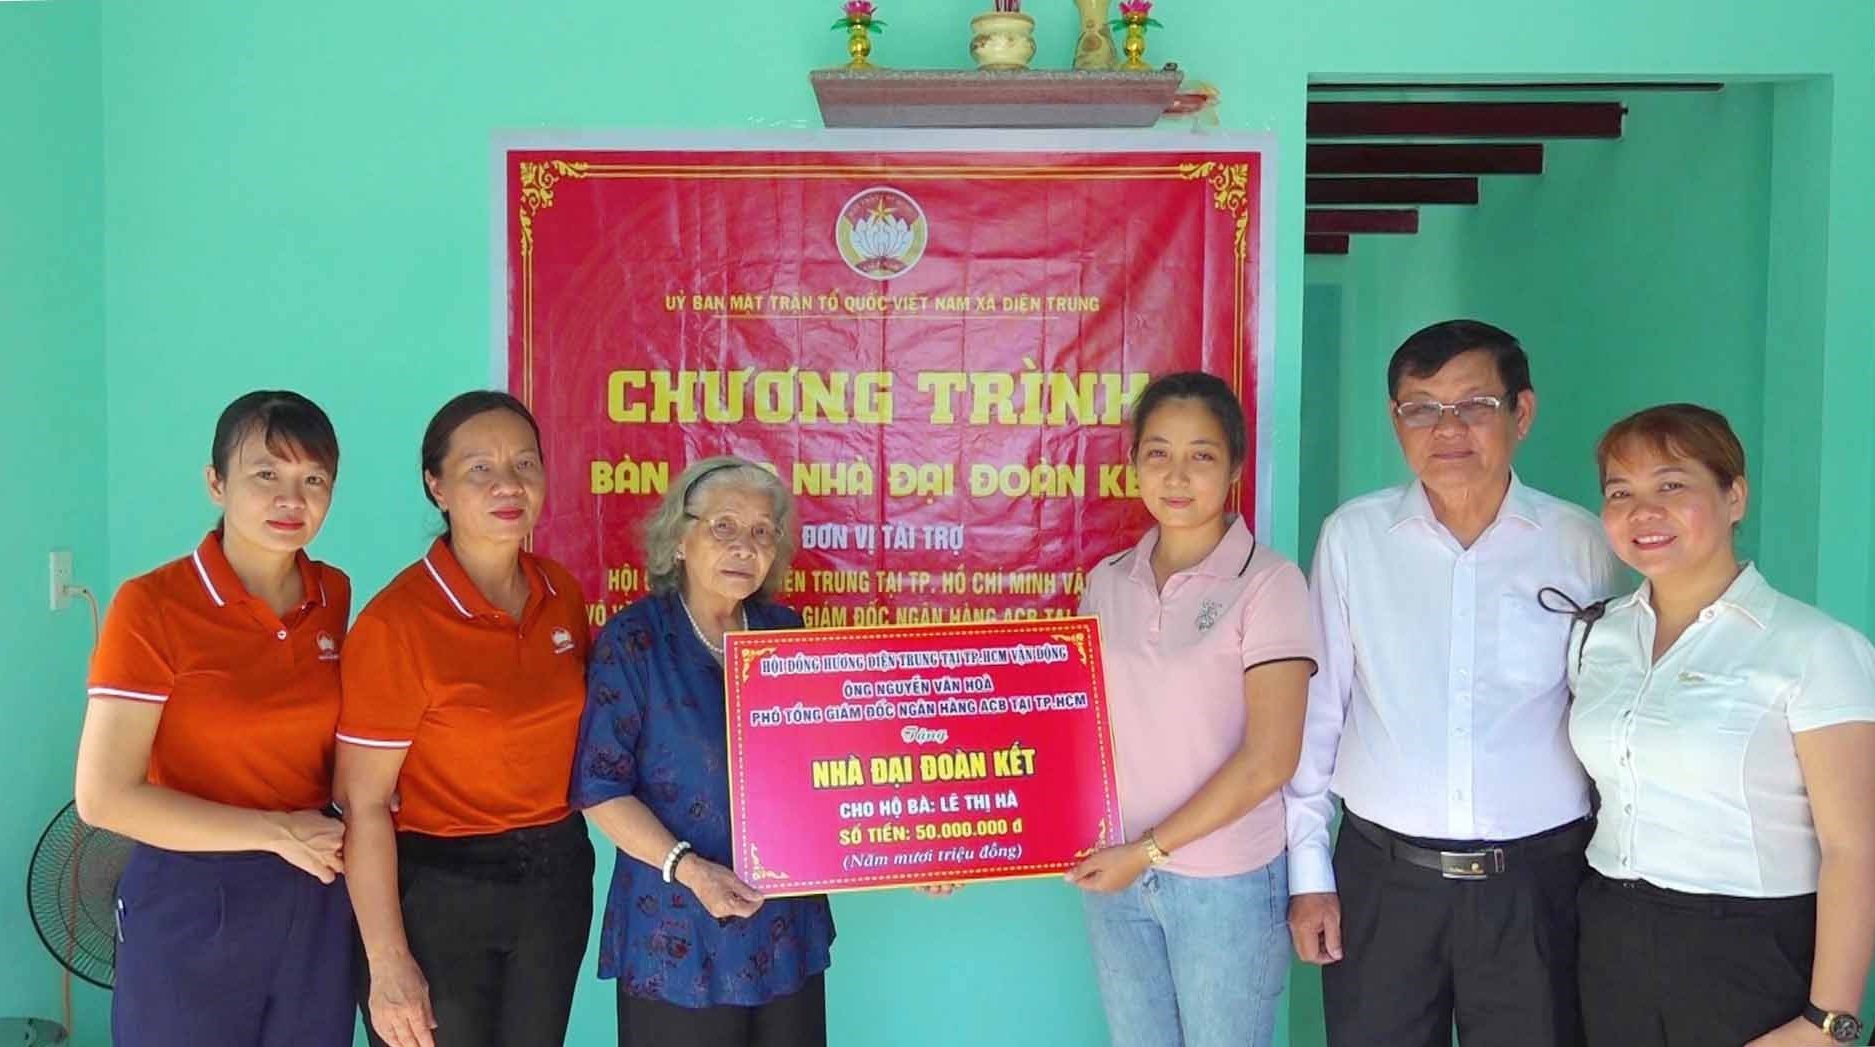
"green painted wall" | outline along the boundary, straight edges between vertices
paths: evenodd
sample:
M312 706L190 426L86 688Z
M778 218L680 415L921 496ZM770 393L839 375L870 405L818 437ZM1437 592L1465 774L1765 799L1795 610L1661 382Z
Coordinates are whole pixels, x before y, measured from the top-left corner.
M262 384L296 386L327 405L347 451L333 518L318 547L369 592L420 551L430 521L413 477L417 433L437 402L489 377L490 139L496 129L767 128L817 124L803 70L840 59L831 5L723 0L706 17L593 0L549 4L223 4L202 0L89 7L59 0L2 5L0 85L0 129L33 120L28 161L6 165L5 250L36 260L8 265L0 304L28 295L4 328L26 403L8 418L41 447L51 429L58 454L27 458L26 487L69 509L80 558L82 575L109 550L109 584L187 549L212 519L195 486L214 412L234 394ZM1770 181L1772 216L1798 223L1757 237L1769 276L1725 302L1726 314L1794 328L1751 359L1780 395L1738 408L1792 474L1790 528L1795 562L1824 606L1865 626L1875 617L1869 574L1875 459L1865 407L1875 389L1874 197L1865 191L1875 160L1875 21L1863 0L1803 0L1775 7L1731 5L1722 24L1708 0L1595 0L1538 8L1460 0L1253 5L1164 1L1151 52L1221 86L1226 126L1273 131L1280 142L1274 490L1326 502L1324 486L1301 475L1328 389L1344 403L1332 446L1338 488L1369 487L1385 461L1366 404L1357 423L1349 390L1378 390L1364 357L1376 343L1357 321L1339 326L1348 355L1323 379L1304 375L1300 188L1304 94L1310 76L1668 76L1822 78L1761 88L1756 113L1726 115L1772 139L1773 160L1713 156L1728 179ZM1058 884L976 887L947 902L894 893L843 899L831 993L836 1044L1093 1043L1101 1030L1074 897ZM886 4L876 59L898 66L962 66L973 0ZM1450 303L1488 293L1497 246L1462 256L1453 240L1412 275L1424 299L1350 280L1345 308L1369 316L1367 298ZM76 686L83 626L38 616L36 597L0 605L36 660L64 643L73 664L46 662L34 678ZM1580 333L1626 332L1611 318L1532 309L1522 333L1535 345L1625 355ZM1033 0L1044 64L1065 65L1074 31L1068 4ZM609 1043L612 1001L596 980L581 988L573 1042ZM67 763L44 777L43 809L67 793L73 712L43 726L45 747ZM43 518L6 532L26 564L7 592L39 592ZM1310 527L1301 500L1280 497L1270 540L1292 552ZM1546 484L1580 493L1561 444L1530 449ZM1586 164L1614 178L1643 143L1637 138ZM1637 286L1687 289L1691 281L1632 263ZM67 355L21 354L9 343L22 326ZM1297 1043L1313 1039L1314 1011L1297 993ZM1539 221L1550 205L1535 186L1522 220ZM109 451L85 425L101 401ZM1722 374L1700 375L1715 396L1739 394ZM0 925L13 957L32 944ZM79 258L57 272L44 259L67 250ZM1713 104L1751 108L1745 91ZM1567 435L1553 413L1544 440Z
M85 702L82 689L92 632L83 602L55 615L50 611L47 556L55 548L72 550L78 580L108 594L111 582L106 545L104 330L102 303L103 228L98 216L103 194L98 11L94 5L0 3L0 353L6 380L0 384L0 443L8 458L0 472L11 495L0 523L0 658L7 672L0 693L0 719L10 739L4 760L5 798L0 810L0 1015L60 1019L60 969L33 933L20 887L40 831L71 796L73 754ZM82 984L75 990L78 1026L102 1042L106 996Z
M1348 303L1349 258L1342 256L1316 256L1308 259L1301 325L1301 353L1306 363L1301 374L1301 416L1305 421L1296 503L1301 530L1296 547L1305 557L1313 553L1321 522L1348 494L1339 474L1343 412L1341 383L1344 364L1357 369L1372 354L1350 345L1347 328L1352 310Z

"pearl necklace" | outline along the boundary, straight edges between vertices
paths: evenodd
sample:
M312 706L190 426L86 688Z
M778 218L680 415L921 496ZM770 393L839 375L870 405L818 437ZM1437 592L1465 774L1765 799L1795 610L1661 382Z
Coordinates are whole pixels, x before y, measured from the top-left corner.
M726 656L724 646L711 643L688 607L687 602L680 596L679 601L696 636L699 640L714 656L720 660ZM747 631L748 625L746 607L739 607L742 631Z

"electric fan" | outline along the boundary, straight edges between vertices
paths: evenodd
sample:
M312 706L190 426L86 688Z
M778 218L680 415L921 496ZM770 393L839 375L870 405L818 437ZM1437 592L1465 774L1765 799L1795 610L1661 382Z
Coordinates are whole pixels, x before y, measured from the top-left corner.
M77 815L75 803L68 803L55 817L40 838L30 861L27 882L29 910L38 935L55 958L72 973L101 988L112 988L116 953L115 899L118 882L134 845L127 838L86 824Z

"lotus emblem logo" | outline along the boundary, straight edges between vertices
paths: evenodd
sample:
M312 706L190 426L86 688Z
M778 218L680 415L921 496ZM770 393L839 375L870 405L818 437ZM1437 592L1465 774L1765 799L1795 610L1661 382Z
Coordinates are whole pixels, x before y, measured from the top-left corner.
M551 638L555 653L565 653L574 649L574 641L571 633L567 628L555 628L551 634Z
M328 632L322 631L317 634L315 641L319 654L320 660L330 661L338 658L337 642Z
M857 273L872 280L885 280L904 275L916 265L926 249L928 229L922 210L907 194L888 187L874 187L863 190L849 199L840 212L835 231L836 242L845 261Z
M1215 601L1207 600L1202 603L1196 623L1197 628L1200 633L1207 632L1216 625L1224 609L1223 605Z

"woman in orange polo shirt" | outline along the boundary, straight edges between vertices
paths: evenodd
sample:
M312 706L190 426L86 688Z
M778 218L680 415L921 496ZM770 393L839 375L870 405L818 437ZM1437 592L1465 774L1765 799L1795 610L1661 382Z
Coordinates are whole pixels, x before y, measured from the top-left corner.
M117 957L111 1040L120 1047L340 1047L352 1043L352 920L341 875L341 823L327 816L341 685L338 659L349 613L350 589L345 574L304 554L326 517L338 464L338 442L325 412L295 392L258 391L230 403L216 426L206 478L209 496L224 512L220 523L191 554L123 584L109 610L89 673L88 706L77 760L76 799L81 818L138 841L117 888Z
M399 574L359 615L346 651L336 790L347 821L345 848L368 976L360 995L375 1043L404 1047L562 1043L591 921L593 856L584 820L568 806L568 784L584 697L588 629L582 592L566 569L521 548L542 508L545 479L538 426L524 405L505 393L477 391L454 398L435 415L424 434L421 457L425 494L442 512L446 530L422 559ZM392 792L402 799L393 817Z

